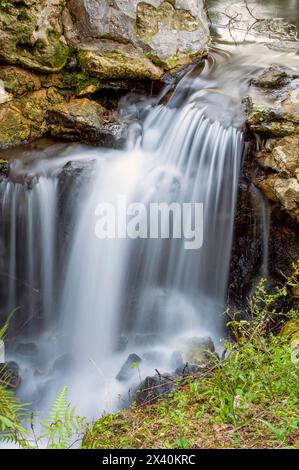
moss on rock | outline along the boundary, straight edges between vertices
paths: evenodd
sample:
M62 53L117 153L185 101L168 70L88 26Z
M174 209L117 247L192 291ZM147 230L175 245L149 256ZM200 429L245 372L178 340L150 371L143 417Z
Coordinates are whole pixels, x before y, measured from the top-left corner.
M156 80L160 79L163 73L163 70L156 66L148 59L137 51L133 46L126 45L122 47L98 50L83 50L79 51L79 58L82 69L89 75L103 79L147 79Z
M0 59L5 62L11 64L19 64L32 69L44 72L57 71L62 69L66 64L69 54L69 47L66 43L62 33L62 29L60 23L60 17L66 0L32 0L19 2L9 1L0 3Z
M35 74L22 68L13 66L0 66L0 79L3 81L6 91L13 94L16 98L32 91L35 91L41 88L41 83L39 77Z
M54 88L47 89L43 89L29 93L22 97L0 106L0 148L5 148L14 145L24 143L34 138L40 137L48 131L49 127L47 119L49 109L64 99Z

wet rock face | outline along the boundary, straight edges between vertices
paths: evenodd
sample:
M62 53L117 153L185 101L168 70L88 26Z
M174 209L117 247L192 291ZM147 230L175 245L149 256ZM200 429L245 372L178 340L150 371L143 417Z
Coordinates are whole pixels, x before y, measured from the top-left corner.
M264 193L266 197L275 202L279 202L285 211L298 222L299 218L299 100L299 72L276 66L272 66L261 74L253 83L251 89L251 98L248 111L247 123L251 132L261 135L266 142L256 156L258 164L264 169L257 177L255 183Z
M247 117L247 129L246 136L248 151L243 165L239 188L238 204L235 218L234 237L228 297L229 305L241 309L246 306L248 297L252 292L254 281L262 276L275 284L283 280L281 273L291 275L293 263L299 259L299 204L299 183L298 178L299 164L298 105L299 75L298 70L291 70L281 67L271 66L252 82ZM258 146L256 139L257 135L259 139ZM262 203L264 197L266 205Z

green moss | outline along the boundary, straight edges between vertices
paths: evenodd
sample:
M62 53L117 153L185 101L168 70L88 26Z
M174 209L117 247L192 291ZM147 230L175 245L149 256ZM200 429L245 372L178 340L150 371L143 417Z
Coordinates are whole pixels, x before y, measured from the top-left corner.
M146 56L149 59L155 64L160 67L161 67L165 70L172 70L177 68L182 67L191 63L194 61L199 59L206 55L206 51L199 51L195 52L187 52L183 54L178 52L164 60L155 55L151 53L147 53Z
M40 38L33 42L34 32L38 27L38 20L42 13L43 2L23 2L19 5L14 5L12 1L9 9L5 8L5 12L0 6L0 28L1 32L0 43L0 58L8 63L17 64L21 64L26 67L45 72L59 71L64 67L68 59L69 53L69 48L65 42L60 32L50 28L42 33L46 36L45 40ZM63 2L54 7L59 11L63 6Z
M86 94L93 93L98 90L102 87L102 81L94 77L91 77L87 74L83 72L62 72L62 87L68 89L74 90L75 94L80 95L84 94L86 91Z

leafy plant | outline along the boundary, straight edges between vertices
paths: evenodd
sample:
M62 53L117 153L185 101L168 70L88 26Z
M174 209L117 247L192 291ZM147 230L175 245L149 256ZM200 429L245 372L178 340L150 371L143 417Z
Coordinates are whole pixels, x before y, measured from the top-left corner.
M80 441L86 426L86 419L75 414L75 407L71 407L68 401L68 389L65 385L57 395L46 419L37 422L40 428L40 434L37 436L34 428L36 423L32 422L31 427L34 440L34 446L30 445L28 446L37 448L41 447L49 449L66 449L71 447L78 441Z
M6 368L4 364L0 369L0 442L11 443L23 443L27 432L23 425L27 417L26 405L20 403L15 396L14 391L7 389L10 385L9 377L6 373ZM4 340L6 336L10 321L12 317L17 309L15 309L9 316L6 322L0 329L0 340Z

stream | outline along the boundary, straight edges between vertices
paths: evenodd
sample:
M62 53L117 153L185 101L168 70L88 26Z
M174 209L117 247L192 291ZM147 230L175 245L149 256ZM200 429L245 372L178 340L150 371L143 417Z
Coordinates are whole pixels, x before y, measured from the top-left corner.
M33 409L42 414L62 386L68 384L70 401L77 406L78 412L92 418L128 405L130 393L145 377L155 375L155 370L172 374L177 351L183 351L190 338L211 337L218 353L222 352L222 340L225 336L225 311L238 183L244 151L243 131L244 115L242 100L246 97L251 80L269 64L298 66L298 58L291 52L272 50L261 44L216 44L211 50L207 59L189 69L169 98L165 90L160 97L140 101L124 100L120 103L123 118L129 123L128 139L123 149L97 148L60 142L46 141L32 145L18 154L11 151L11 179L0 181L1 275L1 315L17 310L10 322L14 331L7 348L7 358L20 365L22 381L18 394L21 399L32 404ZM188 237L175 237L168 233L168 225L172 217L161 217L158 236L151 236L149 223L145 224L151 204L190 206ZM96 228L104 207L114 207L118 233L116 237L113 223L109 238L99 239ZM195 228L202 231L202 244L194 249L186 249L186 241L194 241L195 203L203 206L201 224ZM136 204L131 217L134 221L135 237L126 236L126 225L120 204ZM125 381L116 378L129 355L134 353L143 361L132 369ZM264 274L267 266L267 235L264 239ZM261 216L267 225L266 207L261 197ZM289 1L288 17L292 18L292 8L297 8L294 2ZM278 9L281 2L272 2Z

